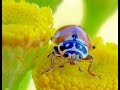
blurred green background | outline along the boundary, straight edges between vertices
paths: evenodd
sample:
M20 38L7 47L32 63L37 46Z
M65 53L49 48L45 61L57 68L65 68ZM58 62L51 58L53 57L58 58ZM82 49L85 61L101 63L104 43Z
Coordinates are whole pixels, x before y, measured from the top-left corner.
M84 5L84 0L63 0L63 1L60 5L57 10L54 14L54 26L58 28L61 26L69 24L73 24L82 25L82 23L84 19L84 12L85 14ZM111 12L102 23L99 28L99 26L98 25L98 29L95 30L97 35L100 36L102 36L104 38L105 42L110 41L108 42L113 42L117 43L118 41L118 10L117 7L113 13ZM90 36L91 38L92 36L93 35L91 33L93 33L95 31L93 30L89 31L87 29L88 34L90 34ZM117 0L105 0L103 1L107 1L112 3L113 2ZM112 5L108 7L110 10L113 10L109 8L113 7ZM96 17L91 18L94 20ZM101 12L99 12L105 14L107 13ZM92 1L96 1L94 0L89 0ZM96 21L96 24L94 26L98 23ZM95 11L93 14L96 13ZM93 4L92 4L93 6L95 5ZM97 0L99 1L101 0ZM100 16L99 18L101 18ZM84 26L83 28L85 28ZM92 32L90 33L88 33L90 32ZM96 8L97 10L97 7ZM91 22L92 24L92 21Z

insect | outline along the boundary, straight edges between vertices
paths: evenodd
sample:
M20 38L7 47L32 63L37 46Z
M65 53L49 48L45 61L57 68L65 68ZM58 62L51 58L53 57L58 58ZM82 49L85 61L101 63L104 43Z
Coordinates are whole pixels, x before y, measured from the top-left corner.
M82 69L78 64L78 61L82 60L87 61L91 62L90 63L88 67L88 71L90 75L94 77L99 76L95 74L94 74L91 69L93 64L93 60L94 60L92 56L88 54L90 49L95 49L95 45L91 45L90 39L88 35L80 26L74 25L66 25L68 26L64 26L58 29L53 37L51 37L51 41L56 44L58 45L56 46L54 46L54 50L50 55L49 53L48 57L51 57L51 64L50 68L49 68L44 72L47 72L53 70L54 66L54 60L53 58L54 56L68 59L68 62L66 63L69 63L73 65L78 65L79 69L81 72L82 70ZM64 64L63 62L63 64L58 67L64 67L65 62Z

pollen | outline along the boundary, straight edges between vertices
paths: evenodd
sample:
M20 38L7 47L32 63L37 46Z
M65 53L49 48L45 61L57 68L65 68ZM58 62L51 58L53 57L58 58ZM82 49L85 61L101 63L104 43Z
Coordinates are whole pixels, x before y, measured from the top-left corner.
M44 43L48 41L50 37L54 34L55 30L56 29L52 27L53 23L52 11L50 7L45 7L39 8L34 4L30 4L24 1L24 0L18 3L14 2L14 0L11 0L8 4L8 2L9 1L5 0L2 3L2 36L2 45L19 46L26 48L24 47L35 47L39 46Z
M49 84L50 90L86 90L117 90L118 86L118 53L118 45L117 45L113 43L109 43L109 42L105 44L104 45L103 40L101 37L97 37L91 42L94 43L96 45L96 49L92 50L88 53L94 57L94 63L92 69L94 73L101 76L101 80L99 77L93 78L95 77L90 76L87 70L89 65L89 62L85 61L83 62L79 62L79 64L83 70L83 72L80 72L78 69L77 65L71 65L68 63L64 65L65 66L61 68L57 67L65 60L59 57L57 58L55 58L55 67L52 71L44 73L49 80ZM38 78L36 73L38 69L42 68L48 68L50 64L50 62L46 57L45 59L45 55L43 57L47 64L43 66L41 65L43 64L39 64L38 67L35 68L33 74L34 75L33 78L36 85L39 89L45 88L43 85L42 87L37 84L39 84L38 82L44 82L44 78L43 80L36 79ZM49 44L49 50L47 50L45 54L46 54L50 53L53 49L52 49L54 45L53 44ZM41 74L39 77L43 78L43 76ZM43 70L45 69L41 69Z

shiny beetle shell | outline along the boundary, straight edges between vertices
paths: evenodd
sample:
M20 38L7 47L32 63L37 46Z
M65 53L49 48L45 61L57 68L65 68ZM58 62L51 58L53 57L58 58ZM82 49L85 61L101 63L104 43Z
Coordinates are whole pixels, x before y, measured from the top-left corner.
M90 49L92 48L92 47L89 36L88 35L80 26L74 25L68 25L66 26L65 26L61 28L59 28L57 32L55 34L51 39L55 44L61 44L59 43L63 42L67 40L71 40L70 39L73 34L77 34L79 40L84 44Z

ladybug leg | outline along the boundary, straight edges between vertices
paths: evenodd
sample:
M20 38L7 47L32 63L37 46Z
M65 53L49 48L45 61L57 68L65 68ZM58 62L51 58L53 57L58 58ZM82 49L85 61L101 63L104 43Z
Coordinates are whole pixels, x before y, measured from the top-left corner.
M55 62L54 64L54 59L55 55L57 57L64 57L61 55L56 51L53 52L48 55L49 59L50 57L51 64L49 68L45 71L41 74L45 73L44 72L48 72L53 70Z
M79 64L76 65L80 68L78 68L79 70L79 71L83 72L83 71Z
M63 67L65 66L63 65L70 62L65 62L60 65L58 66L62 68Z
M54 66L54 57L53 59L54 56L52 54L51 59L51 63L50 67L46 70L46 72L51 71L53 70Z
M92 69L93 62L94 60L92 56L90 55L89 55L84 59L82 60L86 60L90 61L90 63L88 67L88 71L90 75L94 77L99 76L97 77L102 78L100 76L93 73L91 69Z
M65 62L60 65L59 66L60 68L64 67Z
M52 55L59 57L64 57L61 55L56 51L55 51L51 53L47 56L48 58Z
M47 70L42 73L42 74L46 72L52 71L54 67L54 55L52 54L50 54L51 61L50 59L51 63L50 67L47 69Z

